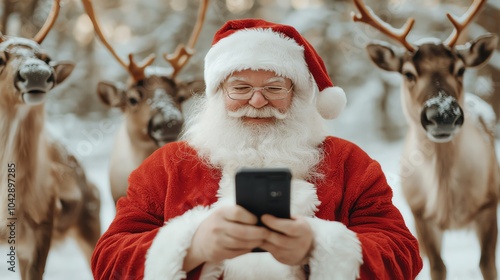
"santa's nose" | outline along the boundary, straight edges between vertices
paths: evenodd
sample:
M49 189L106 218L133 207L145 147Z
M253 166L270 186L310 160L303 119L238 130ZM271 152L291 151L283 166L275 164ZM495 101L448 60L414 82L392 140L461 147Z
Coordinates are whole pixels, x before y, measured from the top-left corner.
M262 89L259 89L254 91L252 97L249 99L248 104L257 109L261 108L267 105L269 102L265 97L262 92Z

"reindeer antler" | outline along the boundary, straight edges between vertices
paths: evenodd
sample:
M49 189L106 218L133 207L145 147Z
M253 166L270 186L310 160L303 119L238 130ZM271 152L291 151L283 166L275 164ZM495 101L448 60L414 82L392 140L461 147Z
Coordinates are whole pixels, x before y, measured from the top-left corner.
M444 44L452 48L456 43L458 39L460 34L465 28L471 22L473 18L479 11L483 5L487 0L474 0L474 1L465 14L461 17L461 21L449 13L447 13L447 18L451 21L455 28L450 36L446 40Z
M406 38L414 24L415 20L413 18L409 18L403 27L399 29L395 28L383 21L374 13L372 9L366 6L362 0L354 0L354 3L358 10L359 10L360 14L353 12L351 14L353 21L358 22L363 22L377 29L383 33L394 39L402 44L408 51L412 52L415 50L414 46L409 43Z
M195 45L203 25L206 13L209 0L201 0L200 8L199 8L197 17L197 21L189 39L187 46L182 45L184 44L179 44L173 54L164 54L164 59L170 63L174 69L172 74L172 78L174 78L186 64L195 51L194 48Z
M133 54L128 54L129 62L128 64L117 54L113 48L106 39L104 35L96 18L92 4L90 0L82 0L83 5L85 10L93 24L96 33L102 42L111 53L116 60L124 67L136 82L145 79L145 68L149 66L154 62L155 56L154 54L151 54L138 64L134 61Z
M38 33L34 36L33 40L39 44L41 44L53 26L54 25L59 13L60 7L60 0L54 0L53 3L52 8L44 24Z

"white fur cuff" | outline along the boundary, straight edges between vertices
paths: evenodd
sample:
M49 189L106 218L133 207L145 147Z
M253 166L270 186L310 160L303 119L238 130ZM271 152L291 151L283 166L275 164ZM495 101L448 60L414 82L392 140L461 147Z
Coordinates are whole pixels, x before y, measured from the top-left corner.
M359 270L362 263L362 251L360 242L355 233L339 222L322 220L317 218L307 218L314 233L314 244L309 261L310 271L310 280L333 279L340 279L344 280L351 279L355 279L359 277Z
M174 280L186 278L186 272L182 270L184 259L191 244L193 236L201 223L209 214L209 208L205 207L196 207L186 212L182 215L172 219L166 223L159 231L153 241L146 255L144 278L146 280L170 279Z

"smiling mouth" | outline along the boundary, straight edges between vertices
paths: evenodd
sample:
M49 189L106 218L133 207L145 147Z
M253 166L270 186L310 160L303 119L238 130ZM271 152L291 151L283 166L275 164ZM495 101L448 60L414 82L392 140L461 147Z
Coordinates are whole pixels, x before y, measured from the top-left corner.
M243 122L256 123L267 123L271 122L276 119L273 117L243 117L242 120Z
M275 117L273 116L269 116L263 117L259 116L253 117L247 116L243 116L242 119L258 120L262 120L275 119Z

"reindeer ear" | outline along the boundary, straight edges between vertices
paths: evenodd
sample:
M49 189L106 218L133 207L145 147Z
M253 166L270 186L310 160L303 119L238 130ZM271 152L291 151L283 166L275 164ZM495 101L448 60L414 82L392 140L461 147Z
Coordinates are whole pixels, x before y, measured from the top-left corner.
M178 102L181 103L187 100L193 96L193 95L204 91L205 89L205 84L203 80L195 80L185 83L178 83L178 87L177 98Z
M491 56L495 50L497 46L498 42L498 37L494 34L486 34L464 45L456 47L457 53L463 58L465 63L467 67L475 67L479 66L488 61Z
M387 44L379 43L373 43L368 45L367 45L366 49L372 61L380 68L387 71L400 71L402 62L401 55L397 55L395 48Z
M97 88L97 92L102 102L107 105L113 107L121 107L125 105L125 93L123 85L119 83L103 82L99 82Z
M72 72L75 67L75 64L71 62L55 62L57 63L50 64L54 67L55 73L55 80L56 84L58 84L64 81Z

